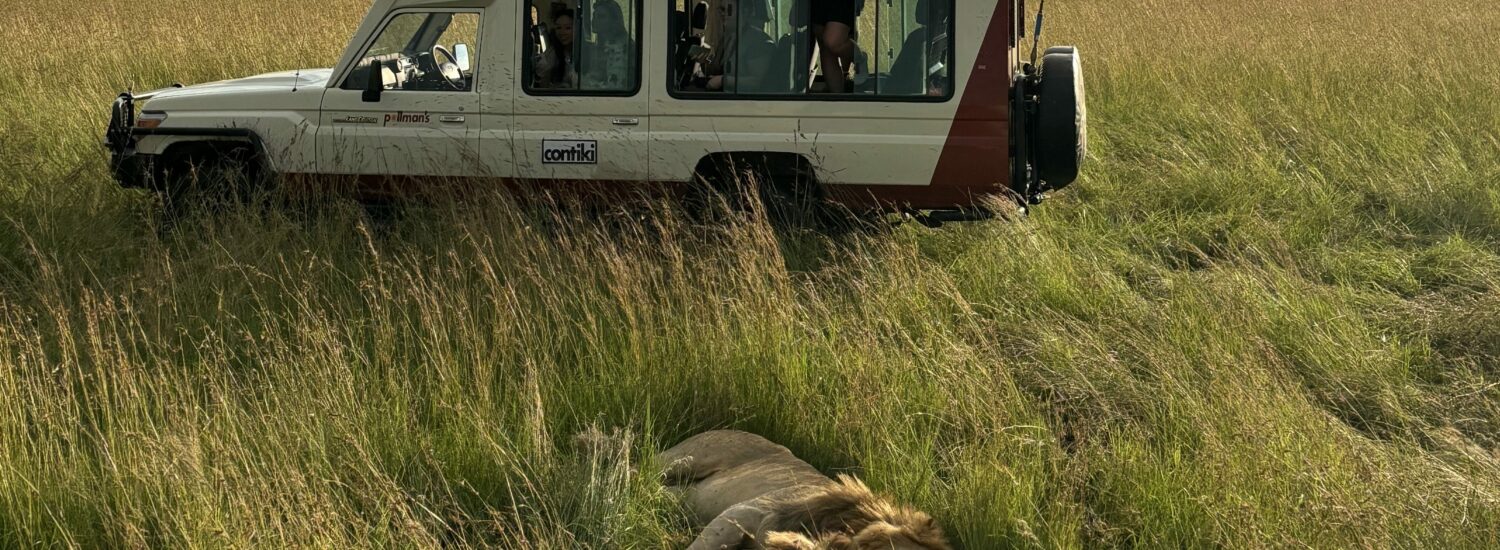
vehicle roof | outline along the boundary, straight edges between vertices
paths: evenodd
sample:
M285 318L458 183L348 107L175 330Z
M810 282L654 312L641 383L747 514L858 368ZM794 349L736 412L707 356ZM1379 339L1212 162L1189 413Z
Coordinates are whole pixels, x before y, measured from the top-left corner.
M494 0L377 0L372 7L372 12L381 13L395 9L416 7L433 8L472 7L485 7L496 2Z

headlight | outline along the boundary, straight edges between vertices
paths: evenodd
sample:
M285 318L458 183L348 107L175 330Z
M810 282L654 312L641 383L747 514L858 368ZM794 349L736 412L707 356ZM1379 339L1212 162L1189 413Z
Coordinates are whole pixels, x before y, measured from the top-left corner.
M166 121L168 117L166 113L161 111L142 111L136 120L136 128L145 129L154 129L160 127Z

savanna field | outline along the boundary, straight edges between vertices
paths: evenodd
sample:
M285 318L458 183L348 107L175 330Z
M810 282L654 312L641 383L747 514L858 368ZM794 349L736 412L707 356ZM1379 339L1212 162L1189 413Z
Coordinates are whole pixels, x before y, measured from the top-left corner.
M671 496L631 467L694 432L727 426L769 435L828 473L856 473L880 491L933 513L960 547L1500 548L1500 9L1488 2L1364 0L1060 0L1049 3L1047 42L1081 46L1089 85L1093 148L1085 179L1024 219L838 236L779 236L759 222L699 224L663 205L658 215L597 217L516 205L505 195L413 204L380 215L337 201L311 208L234 211L164 225L159 204L111 182L99 139L115 92L332 64L368 6L367 0L220 2L177 0L4 2L0 71L0 547L315 547L683 548L695 533ZM622 430L630 446L581 457L570 436L590 426Z

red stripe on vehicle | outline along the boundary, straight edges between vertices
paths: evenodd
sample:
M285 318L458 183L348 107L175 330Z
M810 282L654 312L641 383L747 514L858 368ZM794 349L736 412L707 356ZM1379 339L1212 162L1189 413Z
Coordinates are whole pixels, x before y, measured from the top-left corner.
M1009 98L1012 81L1009 45L1012 28L1006 0L995 2L995 11L984 37L931 182L932 186L977 186L998 188L1009 184L1010 175L1009 116Z

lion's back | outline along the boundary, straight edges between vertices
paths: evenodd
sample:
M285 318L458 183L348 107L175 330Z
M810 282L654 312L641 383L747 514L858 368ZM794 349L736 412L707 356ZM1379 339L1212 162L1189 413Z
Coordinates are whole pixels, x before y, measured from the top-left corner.
M784 447L757 435L741 431L719 430L698 434L663 452L661 457L665 463L672 464L690 460L695 471L700 472L699 477L771 456L791 456L791 452Z
M677 480L685 489L688 500L701 519L709 520L731 507L788 489L799 488L811 489L831 484L831 480L809 464L793 455L788 449L757 435L735 431L716 431L699 434L663 453L662 457L669 463L688 464L688 471L683 471Z

